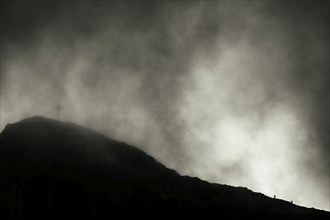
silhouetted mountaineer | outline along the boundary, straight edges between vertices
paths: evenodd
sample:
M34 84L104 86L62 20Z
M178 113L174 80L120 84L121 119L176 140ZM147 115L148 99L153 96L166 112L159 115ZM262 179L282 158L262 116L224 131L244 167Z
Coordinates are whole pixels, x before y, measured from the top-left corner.
M167 168L142 151L126 144L111 140L90 130L71 123L65 123L40 117L32 117L7 126L0 135L0 219L109 219L117 215L121 217L138 217L145 216L153 218L164 217L174 218L178 217L207 219L211 217L245 219L249 216L258 219L326 219L330 217L328 212L301 207L279 199L272 199L260 193L255 193L243 187L234 187L217 184L212 184L194 177L181 176L173 170Z

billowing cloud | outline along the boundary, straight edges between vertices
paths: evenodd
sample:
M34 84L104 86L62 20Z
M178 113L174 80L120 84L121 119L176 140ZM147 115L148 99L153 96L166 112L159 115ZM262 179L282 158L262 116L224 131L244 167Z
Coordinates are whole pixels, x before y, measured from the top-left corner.
M81 2L14 2L1 2L1 130L7 124L34 115L56 118L55 104L62 104L61 119L90 127L111 137L138 146L166 165L181 173L197 176L213 182L246 186L256 191L293 201L298 204L329 210L329 2L323 2L208 2Z

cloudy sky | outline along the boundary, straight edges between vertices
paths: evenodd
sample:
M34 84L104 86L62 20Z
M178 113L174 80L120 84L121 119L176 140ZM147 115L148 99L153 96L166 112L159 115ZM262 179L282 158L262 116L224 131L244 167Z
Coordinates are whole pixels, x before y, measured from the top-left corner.
M30 116L39 115L51 118L57 118L55 105L62 105L61 120L74 122L92 128L112 138L132 144L145 151L167 166L176 170L181 174L197 176L208 181L246 187L270 196L274 195L301 205L329 210L329 32L329 1L292 1L288 2L260 1L248 1L128 2L83 1L59 2L1 1L1 127Z

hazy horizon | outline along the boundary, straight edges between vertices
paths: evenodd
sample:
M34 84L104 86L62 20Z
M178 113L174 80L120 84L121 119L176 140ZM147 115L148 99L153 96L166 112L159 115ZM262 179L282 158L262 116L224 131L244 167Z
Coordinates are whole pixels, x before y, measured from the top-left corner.
M243 2L216 1L204 2L103 2L86 1L78 2L27 2L1 2L0 131L9 123L13 123L30 116L40 115L49 118L57 119L55 105L62 105L61 120L73 122L93 129L110 137L138 147L154 157L168 167L176 170L181 174L196 176L211 182L247 187L257 192L294 202L295 204L329 210L330 185L329 123L329 2L306 1L282 2L263 1Z

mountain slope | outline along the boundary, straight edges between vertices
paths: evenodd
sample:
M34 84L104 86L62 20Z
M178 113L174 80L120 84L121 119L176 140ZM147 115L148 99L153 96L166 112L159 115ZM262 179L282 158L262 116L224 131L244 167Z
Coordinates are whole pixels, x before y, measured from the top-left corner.
M64 123L40 117L32 117L7 126L0 135L0 219L107 219L117 216L135 216L140 215L154 218L168 216L168 217L179 216L200 218L209 217L228 217L243 218L247 215L262 219L280 218L285 219L324 219L330 216L328 212L300 207L285 201L270 198L242 187L234 187L217 184L211 184L200 179L186 176L181 176L173 170L167 168L142 151L129 145L111 140L90 130L71 123Z

